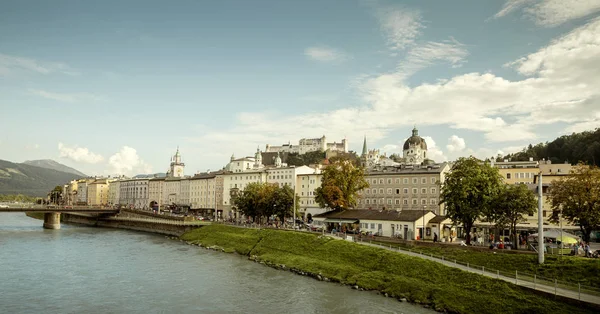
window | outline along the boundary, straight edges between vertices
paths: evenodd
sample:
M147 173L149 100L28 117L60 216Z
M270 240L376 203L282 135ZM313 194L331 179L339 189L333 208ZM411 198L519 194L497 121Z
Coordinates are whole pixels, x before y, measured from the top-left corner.
M370 190L368 189L365 190L366 194L370 194Z
M370 225L370 229L375 229L375 223L371 223Z
M507 173L506 176L507 179L511 179L511 174L509 173Z
M436 184L437 181L435 177L431 177L431 181L430 179L431 183L432 184Z
M437 203L436 199L432 198L431 200L430 198L430 205L437 205Z
M400 179L398 178L396 178L395 181L396 184L400 184Z
M396 194L400 194L400 189L397 188L396 190Z
M392 188L388 188L387 190L387 194L392 194Z
M413 184L417 184L418 182L418 178L413 178L412 181Z
M400 199L395 199L395 203L396 205L400 205Z
M413 205L418 205L418 200L417 199L413 199L412 202Z
M427 178L422 178L421 181L422 184L427 184Z
M392 205L392 201L394 200L391 199L387 199L387 203L388 205Z
M388 178L387 180L387 184L392 184L392 179Z
M417 188L413 188L412 191L413 194L417 194L418 193L418 189Z
M379 204L384 204L384 199L379 199Z
M384 179L379 179L379 184L384 184Z
M377 189L375 188L372 189L372 194L377 194Z
M431 193L431 194L435 194L436 192L436 188L432 188L430 189Z
M379 189L379 194L384 194L384 189L382 188Z
M421 191L422 194L427 194L427 189L426 188L422 188Z
M370 200L368 199L366 199L365 202L365 204L370 204Z
M408 199L403 199L403 203L404 205L408 205Z
M404 194L408 194L408 188L404 188L403 191Z
M403 184L408 184L409 180L408 182L408 178L404 178L403 180Z

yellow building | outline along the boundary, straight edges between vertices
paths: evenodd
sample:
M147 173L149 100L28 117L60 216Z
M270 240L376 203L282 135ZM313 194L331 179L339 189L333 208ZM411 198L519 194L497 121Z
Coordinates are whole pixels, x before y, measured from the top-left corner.
M87 204L92 206L97 205L104 205L108 204L109 192L109 181L106 179L98 179L88 185L87 198Z
M505 160L501 162L497 162L493 161L491 165L498 168L500 174L503 178L506 184L515 184L519 183L528 184L533 184L534 176L539 173L539 163L531 158L529 161L515 161Z

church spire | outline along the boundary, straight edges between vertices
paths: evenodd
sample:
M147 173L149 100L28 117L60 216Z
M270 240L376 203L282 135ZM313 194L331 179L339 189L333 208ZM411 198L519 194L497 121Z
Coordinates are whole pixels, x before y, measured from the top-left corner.
M368 154L367 145L366 135L365 134L364 139L362 151L362 156L366 156Z

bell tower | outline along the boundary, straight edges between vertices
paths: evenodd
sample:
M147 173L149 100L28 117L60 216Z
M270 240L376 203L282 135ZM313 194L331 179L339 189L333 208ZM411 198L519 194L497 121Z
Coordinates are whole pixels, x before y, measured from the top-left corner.
M179 147L177 147L177 150L175 154L171 159L169 175L171 177L183 177L184 175L184 170L185 164L181 162L181 156L179 151Z

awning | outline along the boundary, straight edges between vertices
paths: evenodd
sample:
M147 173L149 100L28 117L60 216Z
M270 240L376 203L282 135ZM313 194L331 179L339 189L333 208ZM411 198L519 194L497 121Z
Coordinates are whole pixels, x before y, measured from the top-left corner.
M356 223L359 221L356 219L339 219L331 218L327 218L323 221L331 223Z

